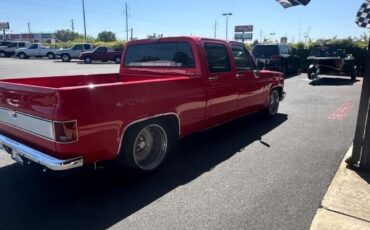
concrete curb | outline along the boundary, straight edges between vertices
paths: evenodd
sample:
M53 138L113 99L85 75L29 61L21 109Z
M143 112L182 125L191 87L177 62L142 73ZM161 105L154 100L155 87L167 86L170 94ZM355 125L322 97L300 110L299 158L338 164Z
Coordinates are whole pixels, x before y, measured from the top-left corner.
M322 202L321 207L317 212L310 227L311 230L324 229L370 229L370 175L360 175L354 171L346 168L346 164L343 160ZM345 155L344 159L351 155L352 151L352 146Z

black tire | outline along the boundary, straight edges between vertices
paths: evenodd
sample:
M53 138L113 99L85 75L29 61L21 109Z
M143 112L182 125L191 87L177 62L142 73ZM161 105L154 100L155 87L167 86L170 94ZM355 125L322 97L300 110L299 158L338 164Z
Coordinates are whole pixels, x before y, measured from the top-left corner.
M120 64L121 60L121 58L120 57L116 57L115 56L114 61L116 64Z
M284 74L284 77L288 76L288 67L287 63L283 62L282 65L281 69L283 74Z
M351 73L351 81L355 82L356 80L357 72L357 68L355 67L353 67L353 69Z
M6 52L4 51L0 51L0 58L5 58L6 56Z
M55 59L55 54L51 52L49 52L49 54L48 52L46 56L49 58L47 59Z
M26 59L29 57L24 53L22 52L18 54L18 57L21 59Z
M84 56L84 60L85 64L91 64L92 62L92 58L90 56L86 56L85 58Z
M267 107L265 110L265 113L267 117L274 117L278 112L278 110L280 102L280 95L278 91L278 90L274 89L276 90L272 90L272 92L270 94Z
M70 55L68 54L62 54L61 57L62 62L69 62L71 59Z
M172 135L166 123L160 120L155 120L147 122L143 122L130 127L127 130L124 137L121 150L116 160L118 164L129 168L139 172L151 172L157 170L163 163L169 151L172 141Z
M316 67L312 67L314 68L309 68L307 73L308 79L312 80L316 80L314 79L318 78L317 71Z

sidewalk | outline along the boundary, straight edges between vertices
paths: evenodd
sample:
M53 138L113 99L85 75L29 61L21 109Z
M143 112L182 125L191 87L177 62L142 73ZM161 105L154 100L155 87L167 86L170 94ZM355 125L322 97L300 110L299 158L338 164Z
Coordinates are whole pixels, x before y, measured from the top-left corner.
M352 230L353 229L363 229L370 230L370 174L360 174L346 168L346 164L343 160L321 204L321 208L319 208L311 225L311 230L334 229ZM344 159L351 155L352 151L352 146L347 153Z

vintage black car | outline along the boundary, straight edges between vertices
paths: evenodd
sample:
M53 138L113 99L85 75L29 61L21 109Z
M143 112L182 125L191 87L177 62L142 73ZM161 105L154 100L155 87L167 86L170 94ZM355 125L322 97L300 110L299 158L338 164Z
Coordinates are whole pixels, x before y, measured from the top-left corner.
M350 55L346 55L344 49L339 49L334 46L316 46L311 50L310 55L307 59L309 64L308 71L308 78L312 80L317 79L319 74L334 75L343 75L350 76L352 81L356 81L356 70L355 61L354 57Z

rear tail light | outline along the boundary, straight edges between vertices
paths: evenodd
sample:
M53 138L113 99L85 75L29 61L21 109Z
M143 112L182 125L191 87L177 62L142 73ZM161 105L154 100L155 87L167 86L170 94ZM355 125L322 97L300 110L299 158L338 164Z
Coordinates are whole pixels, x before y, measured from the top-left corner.
M272 60L276 61L281 60L281 56L277 55L273 55L271 58L271 60Z
M75 121L69 121L65 122L54 122L55 140L57 142L65 143L78 141L76 140L78 139L77 126L77 122Z

